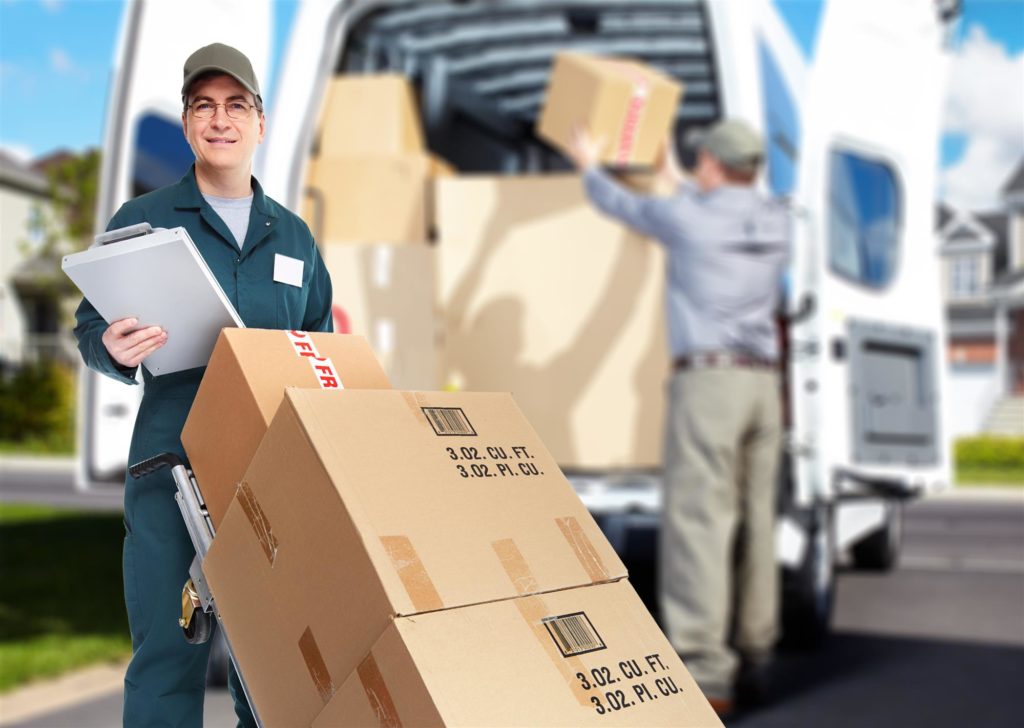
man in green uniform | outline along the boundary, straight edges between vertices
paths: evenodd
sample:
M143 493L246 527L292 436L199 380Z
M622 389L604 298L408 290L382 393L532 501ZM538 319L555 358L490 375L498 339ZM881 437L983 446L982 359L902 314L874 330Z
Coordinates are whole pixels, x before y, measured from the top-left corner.
M148 221L155 228L184 227L247 327L331 332L331 281L307 226L295 215L265 195L251 172L254 152L264 135L266 122L257 80L248 59L234 48L217 43L197 50L184 64L182 128L195 156L195 164L180 181L125 203L111 219L108 230ZM188 645L178 626L182 591L195 552L174 499L176 488L168 470L138 478L126 477L124 504L126 534L123 558L124 589L133 643L133 655L125 677L123 722L127 726L201 726L209 645ZM134 463L164 452L184 454L179 436L205 369L198 368L155 377L143 368L145 388L130 447L129 462ZM76 314L75 336L87 366L127 384L136 384L136 368L168 339L159 325L140 329L135 318L106 323L87 300L83 300ZM228 679L240 725L255 725L233 668ZM301 280L278 274L277 259L290 258L289 270L301 265Z

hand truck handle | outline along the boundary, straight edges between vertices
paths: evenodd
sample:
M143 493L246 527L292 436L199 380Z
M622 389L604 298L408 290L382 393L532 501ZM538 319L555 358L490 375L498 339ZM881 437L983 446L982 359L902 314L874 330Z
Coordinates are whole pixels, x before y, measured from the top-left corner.
M135 479L148 475L165 467L173 467L184 464L180 456L174 453L167 452L144 460L129 467L129 474Z

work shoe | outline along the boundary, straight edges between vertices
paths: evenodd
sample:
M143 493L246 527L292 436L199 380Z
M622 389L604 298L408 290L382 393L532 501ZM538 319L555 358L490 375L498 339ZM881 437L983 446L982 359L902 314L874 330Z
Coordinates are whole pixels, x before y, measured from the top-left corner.
M745 708L762 707L770 701L772 694L772 670L773 664L770 659L752 661L743 661L737 675L735 691L737 703Z
M735 708L733 700L729 697L708 695L707 699L710 705L720 719L732 718L735 712Z

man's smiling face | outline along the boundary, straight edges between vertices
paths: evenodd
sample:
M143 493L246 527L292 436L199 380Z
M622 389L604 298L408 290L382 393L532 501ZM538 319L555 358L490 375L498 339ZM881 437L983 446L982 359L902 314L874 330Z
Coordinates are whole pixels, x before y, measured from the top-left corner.
M216 107L213 117L208 119L197 119L189 108L181 116L185 135L196 158L197 166L223 172L250 168L256 146L262 142L265 130L264 115L255 109L255 98L230 75L218 75L197 81L189 91L188 103L193 106L198 101L221 105ZM228 116L224 104L233 101L242 101L254 106L245 119L233 119Z

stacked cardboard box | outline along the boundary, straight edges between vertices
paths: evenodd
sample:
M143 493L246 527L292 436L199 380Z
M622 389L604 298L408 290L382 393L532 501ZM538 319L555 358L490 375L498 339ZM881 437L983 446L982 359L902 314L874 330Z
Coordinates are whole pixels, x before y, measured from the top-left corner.
M334 725L719 725L717 719L627 582L625 569L508 394L426 393L350 389L331 391L289 388L205 557L204 570L257 710L267 726Z
M428 183L433 164L424 149L423 135L412 90L404 76L393 74L340 76L330 81L320 122L316 156L311 160L307 177L307 194L302 214L320 243L337 242L424 243L428 233Z
M551 726L720 726L695 684L626 580L395 619L312 724L314 728L345 726Z
M402 388L435 388L437 384L436 320L433 307L434 253L427 243L434 228L434 180L454 174L450 166L426 151L415 98L408 80L399 74L343 75L330 81L318 132L317 154L309 165L303 215L323 250L334 284L334 307L343 332L365 335L396 385Z
M250 462L282 400L286 386L334 389L347 388L389 389L392 385L363 337L289 331L224 328L218 338L211 359L182 432L181 439L202 492L214 527L218 527Z
M680 84L647 65L632 60L566 52L556 56L545 101L537 127L538 135L562 150L570 149L574 129L578 124L586 127L595 140L604 139L601 162L619 166L649 166L655 164L676 116L683 90Z

